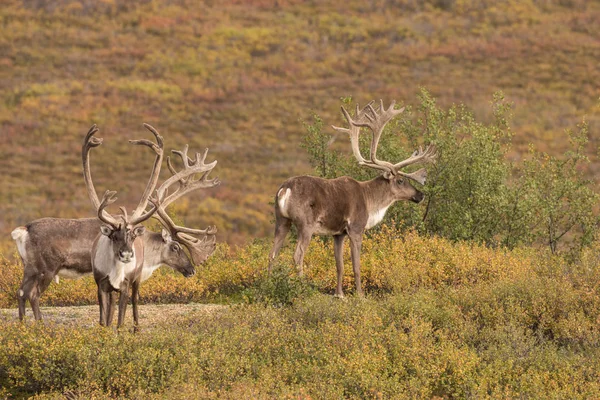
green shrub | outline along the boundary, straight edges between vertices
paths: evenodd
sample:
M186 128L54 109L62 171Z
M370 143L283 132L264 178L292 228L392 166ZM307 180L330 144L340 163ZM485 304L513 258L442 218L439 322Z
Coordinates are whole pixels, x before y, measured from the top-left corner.
M297 269L289 264L275 263L269 276L264 275L249 288L243 291L242 295L246 302L251 303L256 302L274 306L288 306L299 300L316 293L316 289L306 278L298 276Z

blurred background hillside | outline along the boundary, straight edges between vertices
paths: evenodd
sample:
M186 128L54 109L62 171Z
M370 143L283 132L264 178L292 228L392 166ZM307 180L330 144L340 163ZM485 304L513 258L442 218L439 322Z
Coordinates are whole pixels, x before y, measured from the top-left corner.
M569 141L564 131L586 118L590 131L588 177L595 177L600 167L596 154L599 144L600 2L579 0L439 0L307 1L265 0L249 1L3 0L0 11L0 238L8 242L12 228L43 216L75 218L94 216L81 175L80 142L91 125L97 123L105 144L92 152L92 171L98 192L118 190L119 204L134 207L146 183L153 159L151 152L127 144L127 139L152 138L141 123L151 123L165 138L165 149L181 149L187 142L192 152L210 148L208 161L219 160L213 174L222 180L222 186L183 198L174 209L178 219L193 227L218 225L218 240L236 244L272 234L272 196L287 177L312 172L305 151L300 148L304 121L311 121L311 112L319 113L326 127L345 123L339 111L340 98L350 96L361 104L380 98L415 105L420 87L427 88L442 106L463 103L483 122L492 118L490 105L494 91L501 90L514 105L512 127L515 134L510 157L519 161L530 143L551 154L562 154ZM342 136L335 144L350 152ZM162 179L170 174L163 168Z

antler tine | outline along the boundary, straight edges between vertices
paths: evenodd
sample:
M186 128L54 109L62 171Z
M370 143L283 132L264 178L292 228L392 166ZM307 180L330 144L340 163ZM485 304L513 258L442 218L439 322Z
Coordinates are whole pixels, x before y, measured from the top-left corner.
M180 187L188 185L190 181L195 173L202 173L201 177L197 180L193 181L196 185L194 189L214 187L220 184L219 178L210 179L212 180L207 179L212 169L212 167L203 172L199 170L187 176L179 174L180 177L179 181ZM206 148L200 160L198 159L199 153L196 154L196 160L192 162L192 167L203 166L208 152ZM157 191L159 194L159 199L161 202L168 193L169 185L166 185L166 181ZM172 165L170 157L167 157L167 165L173 176L178 174L177 170ZM195 183L200 181L205 183L203 185ZM170 183L174 185L174 182Z
M118 224L117 220L112 217L109 213L104 211L107 206L114 203L117 199L115 196L117 192L107 190L104 194L102 199L97 209L97 213L99 220L111 226L115 229L117 229L119 224Z
M149 198L149 200L152 204L152 208L141 215L137 217L133 216L132 216L131 220L128 221L130 225L134 226L139 224L143 222L151 217L156 213L158 209L158 205L153 198Z
M101 203L99 199L92 180L90 169L89 153L92 148L100 146L103 142L103 139L93 136L100 130L95 123L90 128L85 137L82 147L82 159L84 179L88 196L96 212L99 208ZM110 216L107 212L103 211L104 217L108 218Z
M393 168L397 171L401 168L414 164L419 163L432 163L436 161L437 155L437 149L435 145L431 144L426 148L424 152L421 147L417 150L407 159L398 163L393 165Z
M157 199L160 203L160 207L166 207L178 198L192 191L202 188L207 188L219 185L220 181L216 178L211 180L207 179L208 174L217 165L217 160L207 164L203 163L209 150L206 149L203 156L199 158L197 155L196 160L190 160L187 154L188 148L187 144L182 151L173 150L172 152L180 156L184 165L184 169L178 172L174 168L169 157L167 160L168 167L173 175L162 184L157 190ZM167 196L166 194L169 188L178 181L179 187L171 194ZM193 180L193 176L202 172L202 176L197 180Z
M210 226L204 229L195 229L177 225L167 213L164 207L158 206L157 213L154 217L160 221L162 225L168 228L172 236L176 236L183 233L190 235L214 235L218 232L216 226Z
M360 165L366 165L367 162L362 155L360 151L359 144L359 140L360 128L355 124L353 119L345 108L342 105L341 109L343 114L349 125L349 128L336 127L332 125L332 128L340 132L348 133L350 138L351 143L351 147L354 155ZM368 107L370 107L373 102L372 100L361 110L358 104L356 105L355 118L360 122L366 115L366 111Z
M151 132L156 137L157 144L145 139L139 140L128 140L132 144L149 146L156 154L155 160L151 175L147 184L147 185L138 205L132 214L132 218L136 219L143 213L147 206L148 200L155 188L157 184L160 172L163 156L164 139L155 128L145 122L143 126Z
M188 249L190 253L192 260L195 265L200 265L215 251L216 247L216 236L212 235L203 237L199 239L184 233L177 234L177 239L183 243Z
M124 223L127 224L128 222L128 215L126 210L125 207L122 206L118 208L120 209L122 214L121 215L121 219L123 219Z
M201 156L201 154L197 152L196 155L196 159L195 164L200 163L200 164L204 164L205 161L208 153L208 148L205 148L205 149Z
M172 150L172 153L179 155L182 160L183 163L185 168L189 168L189 164L191 160L192 161L188 156L187 154L189 145L187 144L183 147L185 148L181 151L176 150Z

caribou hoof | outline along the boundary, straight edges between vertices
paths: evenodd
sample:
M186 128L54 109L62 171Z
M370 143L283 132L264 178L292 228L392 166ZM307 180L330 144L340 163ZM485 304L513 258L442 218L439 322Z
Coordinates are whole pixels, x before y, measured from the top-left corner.
M346 301L346 299L343 293L340 294L336 293L333 297L340 300L345 301Z

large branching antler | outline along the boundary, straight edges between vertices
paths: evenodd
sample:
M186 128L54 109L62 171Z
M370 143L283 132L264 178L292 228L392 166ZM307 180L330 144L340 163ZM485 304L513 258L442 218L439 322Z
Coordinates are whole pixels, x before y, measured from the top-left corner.
M352 151L355 157L358 161L360 165L366 165L368 161L363 158L359 147L359 143L360 127L354 124L354 120L345 108L341 106L341 109L345 117L349 124L349 128L344 128L340 127L332 126L335 130L348 134L350 138ZM367 110L367 108L374 102L372 101L361 110L358 104L356 106L355 117L357 121L362 121L365 117Z
M82 157L84 177L89 198L97 212L100 220L116 228L120 224L104 209L109 205L116 201L115 192L106 191L101 202L99 199L92 180L90 169L89 153L92 148L100 146L103 140L94 136L98 131L97 125L94 124L86 134L82 148ZM154 134L157 140L157 144L146 140L132 140L131 143L141 145L145 145L153 149L157 154L150 179L143 194L139 204L131 218L128 218L127 213L121 206L122 216L126 224L136 225L146 220L152 216L156 210L156 204L150 210L145 211L150 194L153 192L157 182L163 155L163 139L154 128L149 125L145 124L143 125Z
M212 226L205 229L194 229L176 225L166 211L167 207L176 200L183 196L196 190L218 186L220 182L218 178L211 179L207 178L217 164L216 160L208 164L204 164L209 150L205 150L203 154L197 153L195 159L189 159L188 154L188 148L187 144L182 151L172 151L182 159L183 168L180 172L174 168L169 157L167 157L167 165L172 174L156 191L156 197L150 200L156 204L157 210L155 217L160 221L163 226L169 230L171 235L187 247L195 265L201 265L215 249L216 241L215 235L217 231L216 227ZM174 185L178 185L170 195L169 192Z
M425 184L426 174L426 169L421 169L412 173L407 173L400 171L401 168L418 163L422 163L435 162L436 156L436 150L434 145L430 145L423 151L421 147L416 151L407 159L395 164L385 161L377 159L377 150L382 133L387 123L404 111L404 107L398 110L394 109L395 101L392 101L388 109L385 109L381 99L379 106L376 110L372 105L373 101L369 103L361 111L357 105L354 119L343 106L342 111L349 125L349 128L332 127L336 130L349 133L353 153L360 165L364 165L371 168L383 171L389 176L394 176L401 175L417 181L421 184ZM372 132L372 139L370 147L369 158L365 159L360 152L359 143L359 136L361 127L369 128Z

